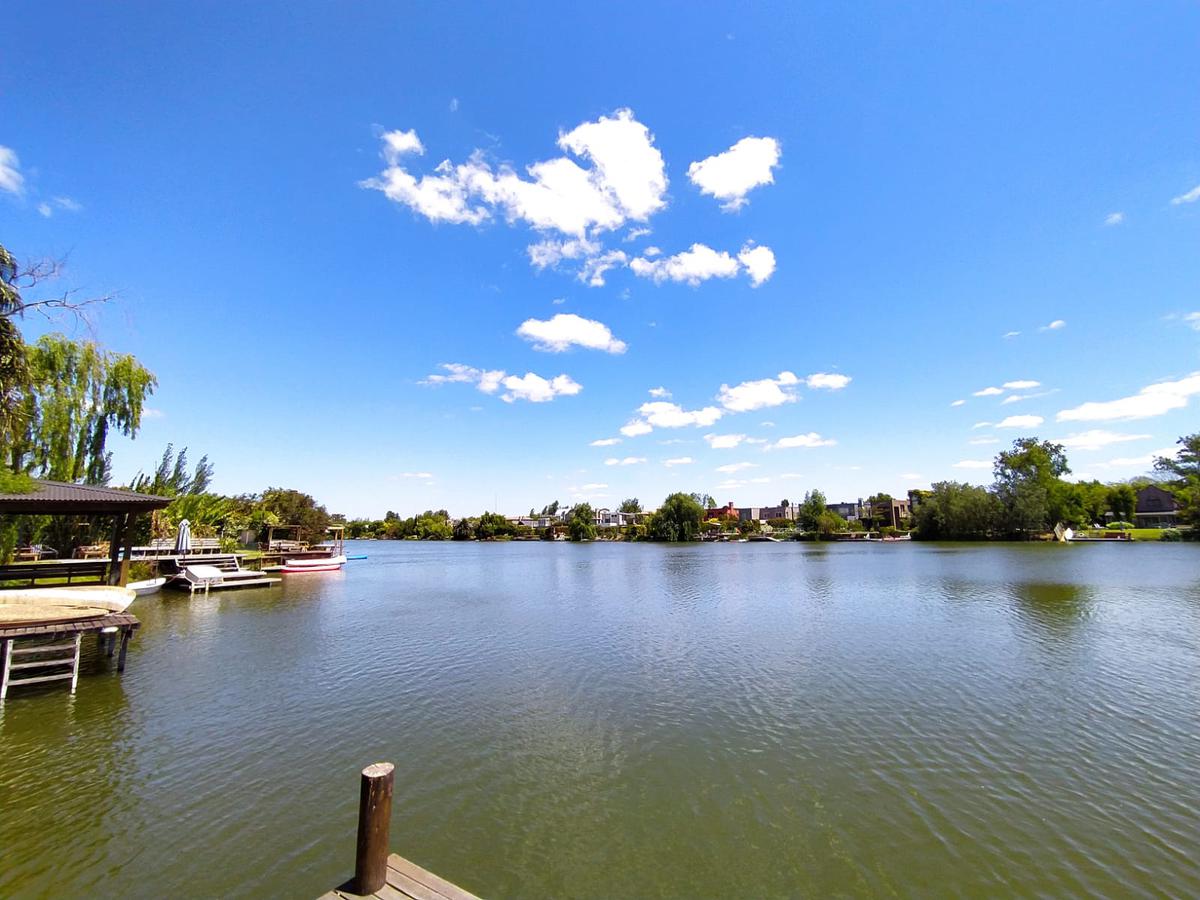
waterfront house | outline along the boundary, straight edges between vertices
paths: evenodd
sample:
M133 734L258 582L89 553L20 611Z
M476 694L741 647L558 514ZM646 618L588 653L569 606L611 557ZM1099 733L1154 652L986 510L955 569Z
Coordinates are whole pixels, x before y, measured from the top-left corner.
M739 509L735 507L732 501L728 501L726 507L716 507L704 509L704 520L710 520L714 519L718 520L726 518L740 519L740 513Z
M1178 522L1178 503L1171 493L1155 485L1147 485L1136 492L1135 523L1138 527L1155 528L1174 527Z
M861 498L854 502L846 502L827 504L826 509L834 513L849 522L857 521L864 517L864 505Z

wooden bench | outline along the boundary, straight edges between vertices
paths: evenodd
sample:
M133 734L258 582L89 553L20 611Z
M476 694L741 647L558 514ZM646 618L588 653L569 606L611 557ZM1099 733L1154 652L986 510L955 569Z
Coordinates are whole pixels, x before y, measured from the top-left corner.
M17 582L17 584L7 584L6 587L33 587L41 584L45 587L48 582L71 584L106 584L109 570L109 561L62 561L50 563L34 563L16 564L0 566L0 584L8 582Z

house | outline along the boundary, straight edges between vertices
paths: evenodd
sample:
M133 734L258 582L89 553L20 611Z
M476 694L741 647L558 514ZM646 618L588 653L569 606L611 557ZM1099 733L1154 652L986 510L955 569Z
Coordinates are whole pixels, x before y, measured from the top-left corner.
M736 510L737 518L741 521L763 521L762 508L754 507L749 508L739 508Z
M767 507L760 508L760 514L763 521L769 521L773 519L787 519L794 520L798 517L799 511L799 506L795 504Z
M727 518L740 519L739 510L734 506L732 501L729 501L725 507L720 507L708 508L704 510L704 520L718 519L716 520Z
M861 498L854 502L846 502L827 504L826 509L836 514L847 521L856 521L864 517L864 506Z
M1173 494L1155 485L1148 485L1136 491L1135 524L1139 527L1154 528L1173 527L1177 524L1179 506Z
M890 506L868 505L865 510L865 515L875 520L877 526L883 527L887 526L899 528L911 518L912 508L911 499L903 498L892 498Z

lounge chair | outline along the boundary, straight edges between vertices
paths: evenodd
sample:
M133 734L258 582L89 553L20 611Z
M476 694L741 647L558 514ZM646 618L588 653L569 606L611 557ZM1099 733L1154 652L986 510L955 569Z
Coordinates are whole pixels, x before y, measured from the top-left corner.
M207 565L191 565L185 567L179 575L192 593L199 589L203 589L206 594L212 586L222 584L226 574L216 567Z

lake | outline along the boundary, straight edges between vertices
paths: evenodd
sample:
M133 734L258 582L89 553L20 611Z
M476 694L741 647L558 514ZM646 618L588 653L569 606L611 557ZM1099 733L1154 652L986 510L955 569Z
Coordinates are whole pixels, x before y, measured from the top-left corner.
M122 677L107 672L89 645L78 691L15 689L0 712L0 896L317 896L352 874L359 769L376 760L397 764L392 849L485 897L724 897L917 895L1200 895L1200 545L689 545L364 543L351 550L371 555L336 574L289 576L281 588L196 596L174 593L139 599L131 609L143 621Z

